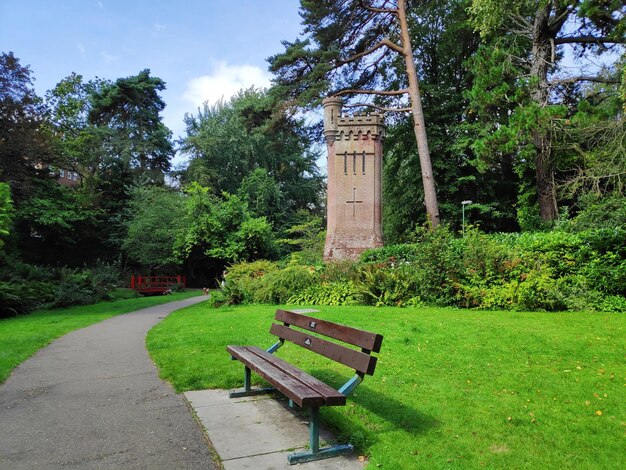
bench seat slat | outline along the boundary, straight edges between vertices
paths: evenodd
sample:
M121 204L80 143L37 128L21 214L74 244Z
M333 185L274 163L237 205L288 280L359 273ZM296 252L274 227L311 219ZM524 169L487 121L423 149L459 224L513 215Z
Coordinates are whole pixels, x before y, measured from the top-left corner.
M346 397L336 390L279 358L257 347L249 346L228 346L227 351L234 357L261 376L286 396L302 407L327 405L331 406L342 405L346 404Z
M343 364L360 372L373 375L377 360L374 356L331 342L319 337L281 325L273 323L269 332L283 339L288 340L302 347L313 351L335 361Z
M335 323L317 318L312 317L295 312L278 309L275 314L276 321L282 322L288 324L339 340L352 345L378 353L382 343L383 336L378 334Z
M252 370L253 370L286 396L302 407L309 406L322 406L324 403L324 397L317 392L297 380L283 371L279 369L263 358L261 358L247 347L235 347L229 346L227 349L230 354Z
M255 354L264 359L276 367L304 384L321 395L325 398L325 405L329 406L346 405L346 396L330 386L277 356L257 347L249 347L248 349Z

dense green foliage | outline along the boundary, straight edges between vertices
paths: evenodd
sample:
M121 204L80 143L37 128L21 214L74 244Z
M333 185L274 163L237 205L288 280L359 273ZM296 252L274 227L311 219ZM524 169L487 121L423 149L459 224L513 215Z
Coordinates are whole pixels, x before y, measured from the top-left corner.
M49 308L91 304L106 299L111 299L111 292L117 285L119 281L119 269L116 265L99 264L89 268L66 268L36 267L11 258L6 258L6 265L0 267L0 318L28 313L39 308Z
M626 228L622 227L577 232L557 231L539 233L486 235L475 229L466 230L466 237L458 238L445 227L435 231L421 230L414 234L414 242L366 251L358 263L331 264L312 266L289 265L280 269L276 263L263 262L238 264L229 268L222 293L215 296L212 304L265 303L293 303L303 305L341 305L412 306L424 304L484 309L545 310L549 311L570 310L626 311Z
M252 89L242 92L230 100L186 118L187 136L181 140L181 150L192 158L188 166L171 174L175 188L165 184L174 150L171 133L163 124L161 114L166 105L161 96L166 84L147 69L134 76L110 80L95 79L87 81L74 72L62 80L41 99L35 94L31 69L21 66L18 58L10 53L0 55L0 241L4 246L0 271L2 315L24 313L38 307L93 302L107 295L100 290L99 268L104 262L117 266L117 283L131 274L186 274L193 284L205 286L214 283L227 263L264 258L276 258L301 247L297 240L298 227L321 226L321 219L310 214L319 210L322 185L307 126L288 113L265 91Z
M133 189L128 207L128 221L127 234L123 242L122 248L127 255L130 262L136 263L137 267L142 267L150 273L157 273L163 270L174 269L180 264L174 253L173 246L179 231L183 228L184 206L183 195L171 189L157 186L141 186Z
M600 200L616 189L623 197L624 116L623 112L624 62L626 11L622 3L588 0L540 2L520 1L506 3L487 0L450 0L442 1L407 2L411 43L415 53L434 176L442 219L458 229L463 199L475 202L467 208L473 221L488 231L534 230L552 226L557 219L589 208L589 191ZM325 94L362 90L395 90L407 87L402 63L380 44L384 39L399 40L394 11L399 2L301 1L303 27L300 39L283 43L286 50L267 59L275 76L275 92L288 98L288 102L306 109L317 106ZM412 121L407 115L390 113L387 117L389 128L385 148L384 189L385 233L392 243L405 241L414 228L425 221L424 193L421 186L421 170L412 132ZM399 103L396 95L373 99L374 104L386 106ZM570 64L573 55L580 70Z
M420 468L619 468L623 467L623 418L626 412L622 378L626 372L622 356L626 335L622 315L608 314L485 312L432 308L321 307L319 317L384 335L375 375L366 377L344 407L323 407L322 420L337 431L339 436L355 445L359 455L369 457L369 468L407 469ZM227 355L225 345L252 345L267 348L276 340L268 331L276 306L235 307L209 311L203 303L172 314L148 333L147 347L163 378L172 382L177 390L225 389L242 387L243 367ZM349 369L288 343L276 354L337 388L354 374ZM263 382L253 373L254 384Z
M219 197L224 192L240 195L248 204L251 211L257 216L267 216L277 229L283 227L296 210L318 208L322 181L316 163L318 155L311 150L309 133L302 120L296 119L286 112L281 104L269 93L252 88L241 92L226 102L221 102L213 106L206 105L195 115L186 115L185 119L187 136L182 140L182 151L191 158L188 170L181 175L183 183L196 182L209 188L214 195Z
M580 134L587 132L592 116L612 103L619 96L618 85L622 77L626 21L626 11L622 2L587 0L557 0L548 2L518 1L509 4L487 0L473 0L470 7L471 23L481 34L483 41L478 51L470 62L472 81L467 95L470 100L470 110L467 129L473 136L471 146L480 169L486 171L506 160L520 179L518 187L518 222L523 229L535 229L543 223L557 220L560 207L578 203L557 194L557 181L569 178L588 156L602 151L597 138L607 130L594 126L599 135L579 147L580 153L563 147L580 141ZM601 111L603 124L623 128L625 118L618 108L608 112ZM580 70L572 71L568 57L576 56Z
M9 230L12 224L13 204L10 195L10 187L5 183L0 183L0 253L4 244L3 238L10 234Z

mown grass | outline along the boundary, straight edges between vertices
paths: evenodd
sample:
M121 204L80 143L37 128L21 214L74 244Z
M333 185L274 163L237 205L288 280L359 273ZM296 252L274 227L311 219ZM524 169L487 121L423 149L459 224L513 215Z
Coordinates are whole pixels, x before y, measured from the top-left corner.
M624 316L615 314L478 312L447 309L408 309L357 307L321 307L321 317L385 335L375 375L359 386L345 407L323 408L322 418L370 459L370 468L406 469L415 468L625 468L626 401L624 392L626 383ZM275 341L268 333L275 306L259 306L213 309L199 304L174 313L150 331L147 340L148 348L163 377L173 383L177 390L242 387L243 367L228 357L224 347L229 344L246 344L267 347ZM277 354L337 387L351 375L350 370L288 344Z
M148 307L199 295L200 291L189 290L185 292L164 296L141 297L107 302L102 302L97 304L33 312L32 314L0 320L0 383L4 382L16 366L28 358L37 351L59 337L69 332L92 324L113 316Z

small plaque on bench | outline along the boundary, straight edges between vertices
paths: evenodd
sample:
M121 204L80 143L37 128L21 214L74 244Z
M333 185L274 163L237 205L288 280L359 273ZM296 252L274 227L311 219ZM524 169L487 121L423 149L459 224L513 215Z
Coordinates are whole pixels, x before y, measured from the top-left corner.
M307 338L304 340L304 344L308 346L311 346L312 343L311 338Z
M309 322L309 326L311 329L315 329L317 325L318 324L314 321L310 321L312 322Z

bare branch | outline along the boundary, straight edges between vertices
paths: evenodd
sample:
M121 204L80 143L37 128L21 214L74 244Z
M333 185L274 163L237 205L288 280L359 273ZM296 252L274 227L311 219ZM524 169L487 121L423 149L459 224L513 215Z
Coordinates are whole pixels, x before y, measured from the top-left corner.
M383 112L409 112L412 110L410 107L400 108L389 108L376 105L367 103L357 103L353 104L344 104L343 107L355 108L360 107L370 107Z
M620 44L625 42L624 40L620 40L611 38L604 37L584 36L578 37L567 37L555 38L554 41L556 45L563 44L579 43L582 44Z
M369 90L349 89L345 89L329 95L335 97L340 96L348 94L356 94L379 95L386 96L408 94L409 90L408 89L394 90Z
M548 27L552 32L557 33L561 28L567 19L570 14L574 12L574 7L570 6L565 6L561 12L557 11L558 16L550 23L549 22Z
M360 1L360 6L365 9L372 12L379 13L390 13L396 15L397 15L398 11L397 9L378 8L370 6L371 5L366 5L364 1Z
M622 81L615 79L596 76L579 76L577 77L572 77L561 79L556 79L552 80L547 84L551 85L564 84L574 83L582 81L601 83L618 84Z
M379 49L383 47L387 47L392 50L401 54L405 53L404 52L403 48L388 39L383 39L378 43L371 48L367 50L357 54L347 59L343 60L337 62L337 65L344 65L355 61L365 56L370 54Z
M508 16L511 20L519 29L512 30L513 33L526 37L531 38L532 36L532 24L526 20L522 15L512 14Z
M357 38L359 34L361 34L366 25L377 15L375 13L371 13L367 15L366 14L364 19L354 28L352 33L347 39L346 44L353 44L357 42Z

